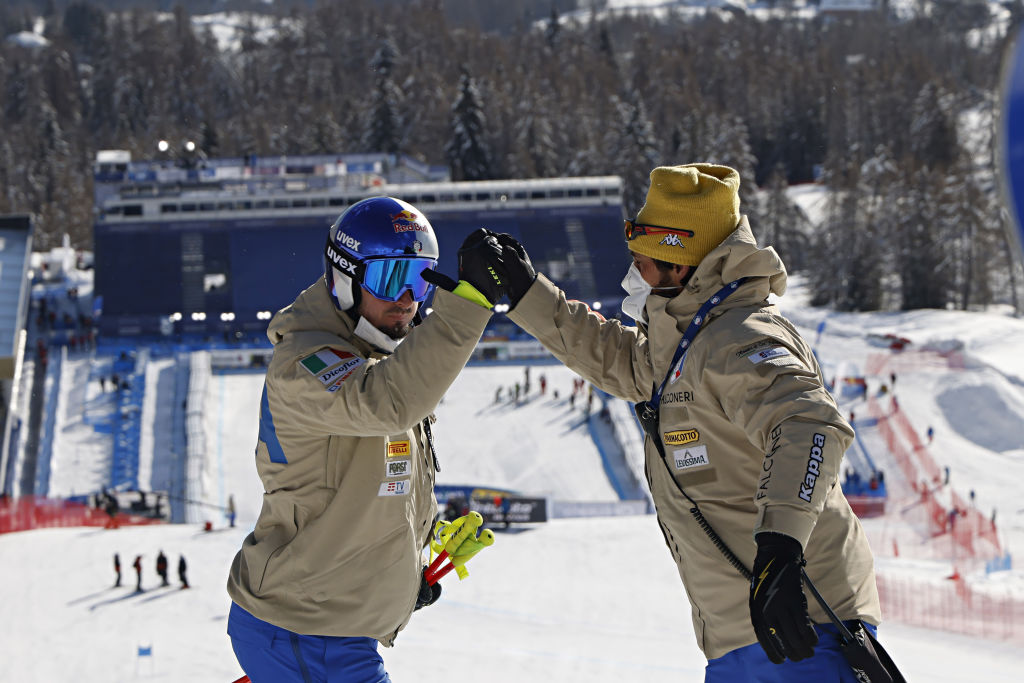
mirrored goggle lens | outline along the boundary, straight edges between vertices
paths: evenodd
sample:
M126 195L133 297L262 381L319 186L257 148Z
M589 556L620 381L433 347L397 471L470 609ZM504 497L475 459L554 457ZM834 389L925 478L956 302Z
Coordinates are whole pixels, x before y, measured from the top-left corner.
M424 258L404 258L402 259L374 259L366 261L363 282L363 286L376 298L388 301L396 301L401 298L406 290L411 291L414 301L423 301L428 295L431 285L422 278L422 273L425 269L436 267L436 260Z

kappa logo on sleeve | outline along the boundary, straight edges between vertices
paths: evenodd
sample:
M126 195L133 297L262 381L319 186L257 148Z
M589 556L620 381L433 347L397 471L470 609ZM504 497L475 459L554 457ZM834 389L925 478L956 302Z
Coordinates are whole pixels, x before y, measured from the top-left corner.
M324 385L329 392L337 391L343 383L365 360L349 352L327 348L305 357L298 362Z
M381 483L377 497L390 496L408 495L411 485L410 479L401 480Z
M814 490L817 478L821 475L820 466L823 462L822 450L826 442L826 437L818 432L813 435L813 444L810 450L804 481L800 485L799 498L809 503Z
M400 441L395 441L387 443L387 456L389 457L405 456L410 454L410 440L402 440Z

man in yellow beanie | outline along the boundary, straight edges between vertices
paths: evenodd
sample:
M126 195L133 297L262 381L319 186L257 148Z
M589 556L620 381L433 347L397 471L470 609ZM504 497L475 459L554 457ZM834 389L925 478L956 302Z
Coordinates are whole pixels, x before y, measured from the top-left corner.
M839 648L850 632L873 636L881 617L871 553L862 529L836 482L841 460L854 435L828 391L811 349L767 297L785 291L786 271L774 249L757 245L746 217L740 214L737 171L709 163L654 168L645 204L634 220L625 221L625 240L633 258L624 281L623 312L638 321L638 328L605 319L580 302L570 300L544 276L536 274L523 246L509 235L498 236L503 252L491 262L506 282L512 320L543 343L559 360L604 391L635 403L645 430L645 468L659 523L690 600L697 641L708 659L705 681L802 681L855 683L859 679ZM803 569L844 627L841 631L817 601L808 602L800 582Z

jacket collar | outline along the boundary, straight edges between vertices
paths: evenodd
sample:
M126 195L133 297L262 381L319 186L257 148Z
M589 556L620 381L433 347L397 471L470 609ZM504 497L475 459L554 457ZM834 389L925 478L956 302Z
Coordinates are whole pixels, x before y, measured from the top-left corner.
M711 319L732 308L760 303L766 300L769 294L782 295L786 288L786 268L772 247L758 248L747 218L743 216L736 229L703 259L681 293L671 298L652 295L647 299L648 331L656 372L668 365L683 333L700 306L728 283L743 277L749 278L741 287L709 315Z
M390 351L381 350L358 334L357 323L345 312L338 310L328 290L325 278L321 278L301 293L292 304L279 311L273 318L268 328L267 334L272 344L276 345L284 339L286 335L305 332L326 333L345 339L362 355L366 357L387 355Z

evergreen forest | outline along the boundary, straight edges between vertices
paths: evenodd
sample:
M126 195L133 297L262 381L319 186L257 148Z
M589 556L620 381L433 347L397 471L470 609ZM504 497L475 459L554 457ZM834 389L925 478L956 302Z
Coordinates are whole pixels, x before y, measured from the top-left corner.
M580 12L573 1L325 0L285 3L73 1L10 2L0 7L0 95L0 211L36 214L35 249L48 249L68 234L76 248L91 248L92 164L97 149L127 149L135 160L154 157L157 140L193 140L210 157L387 152L449 166L453 181L617 174L624 179L626 213L640 209L653 166L706 160L740 170L742 203L760 243L775 245L790 269L810 278L817 302L843 310L939 308L975 309L993 304L1016 304L1020 268L1007 237L1007 215L1000 192L998 147L999 99L1004 56L1024 14L1021 3L932 0L908 17L879 2L873 11L830 14L797 11L810 3L762 2L772 13L681 8L659 13L601 13L601 1ZM825 219L814 231L787 195L788 186L813 181L827 188ZM236 10L235 39L227 43L196 19L204 12ZM35 47L9 38L24 30L46 37Z

